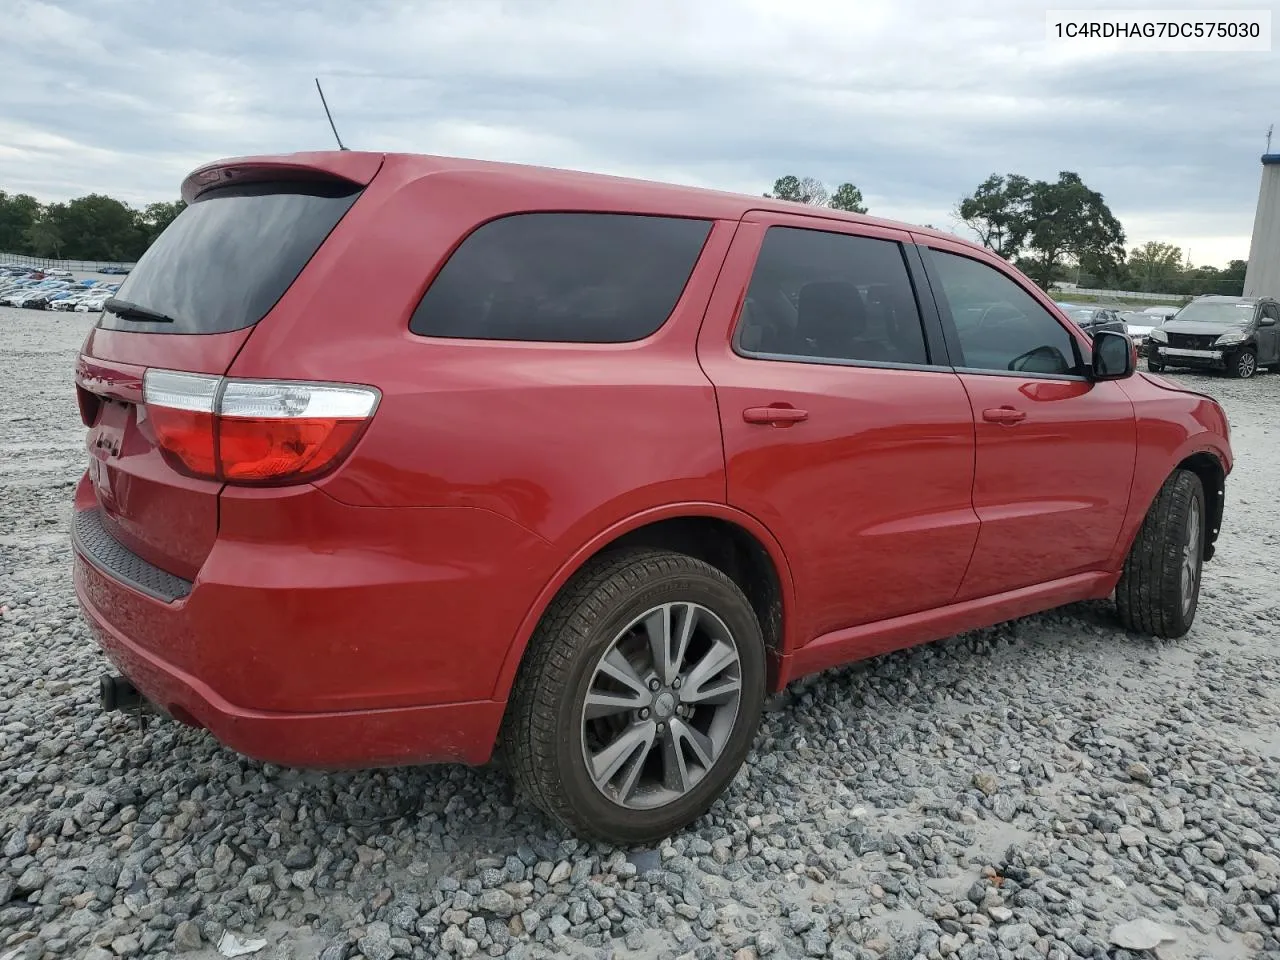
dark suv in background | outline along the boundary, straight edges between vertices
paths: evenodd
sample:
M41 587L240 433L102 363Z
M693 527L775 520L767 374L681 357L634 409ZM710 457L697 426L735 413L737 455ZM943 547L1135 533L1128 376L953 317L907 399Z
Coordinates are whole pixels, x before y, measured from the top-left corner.
M1168 320L1151 330L1147 346L1148 368L1155 373L1172 366L1222 370L1232 377L1251 378L1261 366L1280 373L1280 304L1269 298L1250 298L1208 295L1194 299Z

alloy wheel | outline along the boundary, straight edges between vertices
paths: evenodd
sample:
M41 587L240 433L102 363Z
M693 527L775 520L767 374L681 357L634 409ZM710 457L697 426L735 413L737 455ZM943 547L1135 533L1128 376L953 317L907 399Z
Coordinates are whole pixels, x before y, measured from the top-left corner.
M1195 600L1201 565L1202 546L1201 541L1201 523L1199 510L1193 500L1188 517L1186 539L1183 549L1181 568L1181 589L1183 613L1188 614Z
M593 672L584 698L580 731L582 754L589 777L599 792L614 803L627 808L646 810L664 806L686 795L708 774L726 747L737 720L742 690L742 665L736 640L721 618L701 604L676 602L656 605L631 621L606 647Z

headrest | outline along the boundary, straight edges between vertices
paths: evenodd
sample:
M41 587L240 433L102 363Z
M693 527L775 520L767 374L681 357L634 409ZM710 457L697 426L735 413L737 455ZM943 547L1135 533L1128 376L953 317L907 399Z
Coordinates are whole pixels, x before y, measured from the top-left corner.
M859 291L854 284L843 281L817 281L805 285L800 289L797 322L797 334L820 344L845 341L862 333L867 323L866 310Z

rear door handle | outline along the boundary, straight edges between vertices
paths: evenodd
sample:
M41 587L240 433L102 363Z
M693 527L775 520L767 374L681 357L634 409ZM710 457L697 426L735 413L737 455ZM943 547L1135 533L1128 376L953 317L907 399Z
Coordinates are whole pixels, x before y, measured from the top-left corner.
M809 416L807 411L791 407L775 406L745 408L743 412L743 418L746 423L779 425L795 423L806 420Z
M990 408L983 411L983 419L989 422L1005 424L1014 424L1025 420L1026 412L1007 406L994 408Z

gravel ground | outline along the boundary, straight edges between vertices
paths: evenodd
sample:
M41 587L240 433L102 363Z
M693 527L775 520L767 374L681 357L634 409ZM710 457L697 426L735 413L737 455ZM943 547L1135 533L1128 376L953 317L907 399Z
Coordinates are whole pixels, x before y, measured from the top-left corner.
M568 839L515 800L501 771L446 767L334 775L284 770L235 757L201 732L161 722L140 733L133 719L98 711L95 680L105 666L78 615L69 574L68 509L85 454L71 387L71 364L90 319L0 309L0 347L8 382L0 418L0 958L214 957L223 932L267 943L254 957L390 960L398 956L614 957L1073 958L1280 956L1280 672L1274 650L1280 631L1274 569L1280 546L1280 375L1247 382L1188 376L1227 405L1238 459L1217 559L1206 568L1199 620L1188 638L1167 644L1124 634L1106 604L1083 604L825 674L776 698L745 770L705 820L654 850L617 851Z

